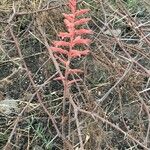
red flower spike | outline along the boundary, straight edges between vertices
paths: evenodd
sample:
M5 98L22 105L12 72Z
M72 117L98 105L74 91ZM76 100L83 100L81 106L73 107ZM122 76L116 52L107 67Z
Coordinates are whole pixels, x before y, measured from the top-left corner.
M83 9L79 10L75 12L75 16L78 16L86 13L90 10L88 9Z
M64 90L68 88L74 83L82 80L78 78L77 79L69 80L69 75L73 75L81 73L83 73L83 71L79 69L72 69L70 63L72 60L73 59L78 57L85 56L89 54L89 50L86 50L80 51L76 49L75 48L76 45L87 46L89 45L91 40L87 38L83 38L82 36L86 34L91 34L92 32L91 30L87 29L79 29L80 25L83 25L87 23L90 19L91 18L77 18L77 17L87 13L89 10L90 9L85 9L77 10L77 0L69 0L69 5L68 5L71 11L71 13L69 14L64 13L64 21L67 31L68 32L60 32L58 36L62 38L62 40L53 42L54 46L50 47L50 51L51 49L54 53L54 56L58 62L59 65L61 63L63 66L64 72L62 76L55 78L55 80L60 80L62 81L64 86L68 86L64 88ZM65 56L65 57L62 56L66 55ZM66 47L68 48L63 48Z
M68 54L68 51L61 48L55 47L50 47L50 51L51 50L55 52L57 52L61 54Z
M89 18L85 18L77 20L74 24L77 26L77 25L81 25L86 23L90 20L92 19Z

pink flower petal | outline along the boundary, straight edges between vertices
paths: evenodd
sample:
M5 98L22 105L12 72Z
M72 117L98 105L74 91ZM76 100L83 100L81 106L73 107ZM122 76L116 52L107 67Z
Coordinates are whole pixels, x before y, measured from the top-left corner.
M92 19L89 18L83 18L78 20L73 24L77 25L81 25L86 23L90 20Z
M56 47L61 46L69 46L70 44L70 42L60 41L54 41L53 43Z
M88 9L82 9L77 11L76 11L75 15L78 16L86 13L90 10Z
M66 19L64 19L64 24L65 22L66 27L71 28L71 29L74 28L74 23L72 23Z
M64 17L70 22L73 22L75 17L73 14L67 14L63 13Z
M62 39L66 38L70 38L71 36L71 34L67 32L61 32L57 35L60 36Z
M74 14L76 10L76 8L77 0L70 0L69 2L69 6L71 10L72 13Z
M88 46L91 40L89 39L84 39L79 36L77 37L73 40L73 45L80 44L84 44Z
M80 30L75 30L76 35L88 34L92 34L94 32L92 30L86 29L78 29Z
M83 50L85 51L81 51L81 55L83 56L88 55L90 51L88 50Z
M81 57L81 52L77 50L70 50L68 54L70 57L75 57L73 58L77 57Z

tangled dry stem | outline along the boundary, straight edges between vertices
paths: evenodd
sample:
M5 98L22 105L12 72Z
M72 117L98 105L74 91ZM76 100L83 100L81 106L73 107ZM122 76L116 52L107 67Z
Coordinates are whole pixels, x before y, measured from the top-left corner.
M10 149L10 147L14 146L13 139L19 132L19 124L23 122L23 118L24 114L28 109L35 97L44 113L53 125L53 133L57 138L62 139L63 144L58 142L59 147L62 144L62 149L74 149L78 148L82 149L92 149L92 144L97 145L97 149L102 148L102 143L106 143L105 147L112 149L114 148L107 135L111 136L110 132L117 135L123 134L122 135L127 144L134 147L141 146L139 147L148 150L150 147L149 138L150 140L150 129L149 98L149 80L150 72L146 62L150 60L149 50L150 42L146 29L145 24L148 22L141 23L136 20L122 2L118 2L116 5L117 10L107 3L103 2L97 2L101 9L100 11L105 15L108 14L108 10L112 12L114 16L120 17L126 25L132 29L132 34L136 34L140 43L130 43L124 42L120 36L114 34L112 27L107 23L112 20L107 20L106 15L105 22L101 22L109 32L108 36L99 24L99 18L93 19L92 23L96 25L93 40L96 46L92 48L91 55L93 59L94 65L103 68L103 71L107 73L107 79L104 80L104 84L100 83L89 89L84 85L84 91L80 84L76 83L78 92L74 93L67 91L68 99L65 104L64 114L57 113L59 109L62 110L62 103L58 106L56 110L54 109L45 102L43 88L52 83L52 79L58 74L63 77L62 69L60 69L60 65L51 51L49 51L49 38L43 27L37 22L38 33L34 32L30 30L31 26L28 26L24 32L24 35L32 33L37 40L45 46L50 56L46 59L52 61L57 72L47 77L42 84L38 85L35 82L34 77L34 73L30 71L24 56L23 53L23 48L20 43L22 38L16 31L14 24L17 24L16 17L21 16L37 14L38 17L40 14L61 7L59 6L40 9L29 12L20 12L17 8L18 5L12 5L12 10L10 17L8 17L6 21L1 20L1 23L6 25L3 29L2 36L3 40L1 44L2 53L7 55L7 59L2 62L2 63L11 61L19 67L18 72L22 73L23 70L28 77L30 83L26 91L29 92L32 88L32 96L27 100L27 104L23 107L18 115L13 121L13 125L10 127L11 131L7 141L5 144L4 149ZM104 134L101 134L99 138L103 139L99 146L97 144L100 140L95 143L92 140L92 135L89 130L91 123L96 123L102 129ZM17 53L15 57L17 59L12 58L5 46L5 35L7 38L11 36L12 46L16 48ZM138 117L134 120L129 120L129 124L127 121L132 115L127 113L129 105L136 106ZM84 73L87 79L94 73L89 72L87 66L85 65L84 70L89 73ZM113 52L113 46L119 47L116 53ZM100 97L95 95L100 88L101 93ZM13 74L5 78L8 80L12 80ZM117 110L120 112L119 117L115 120ZM28 142L26 147L29 149L32 144ZM85 2L82 2L81 5L90 5ZM128 129L131 124L135 128ZM87 147L88 143L90 143L91 147ZM3 85L4 79L0 81ZM102 72L99 72L99 76L101 76ZM94 75L95 79L100 80ZM96 142L96 133L94 138ZM45 51L44 55L48 55ZM90 69L94 69L93 65ZM64 97L60 97L61 101ZM31 139L30 135L27 139ZM133 114L133 111L128 112ZM126 112L123 110L127 109ZM18 64L18 59L20 60Z

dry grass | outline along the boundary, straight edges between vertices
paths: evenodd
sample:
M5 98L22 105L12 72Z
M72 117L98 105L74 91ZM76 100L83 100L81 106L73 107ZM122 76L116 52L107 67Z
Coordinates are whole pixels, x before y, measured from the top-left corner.
M1 0L0 5L0 101L10 98L18 101L18 110L11 109L11 114L6 114L4 110L0 108L0 149L25 150L45 149L50 150L57 149L63 150L72 149L79 150L81 141L84 145L85 150L112 150L116 149L120 150L127 149L150 149L150 91L150 16L148 0L140 1L128 1L128 2L108 0L104 1L100 0L88 0L80 1L79 6L92 9L89 15L92 19L88 25L94 32L94 36L90 37L94 41L91 45L91 52L88 57L74 62L74 65L80 66L84 71L83 83L73 87L71 95L66 107L66 117L62 118L62 98L63 91L61 83L52 80L58 70L52 55L48 53L48 48L52 40L57 39L56 34L64 29L64 25L62 25L63 17L60 13L68 11L65 5L64 1L33 0L31 1L17 0L13 2L10 0ZM65 135L62 135L61 128L65 124Z

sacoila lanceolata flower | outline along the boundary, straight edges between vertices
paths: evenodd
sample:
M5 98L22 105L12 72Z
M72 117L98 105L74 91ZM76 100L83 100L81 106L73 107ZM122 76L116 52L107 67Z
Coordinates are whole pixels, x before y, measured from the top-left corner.
M81 18L83 14L84 14L88 13L89 9L82 9L78 10L77 5L77 0L69 0L69 2L68 6L70 9L71 13L68 14L64 13L64 21L67 31L65 32L61 32L57 35L62 39L58 41L53 41L53 46L50 47L50 50L53 51L55 57L58 63L62 68L63 66L62 70L64 70L63 75L60 76L54 79L59 80L60 80L63 82L64 86L64 88L67 88L75 82L80 81L80 79L76 77L77 78L70 78L70 76L84 72L80 69L73 69L71 66L71 61L76 58L88 55L89 51L89 50L84 47L88 47L91 41L89 40L91 39L85 38L85 36L83 35L90 34L93 32L91 30L83 28L81 28L81 26L87 23L90 19L91 18ZM78 50L82 48L85 50Z

